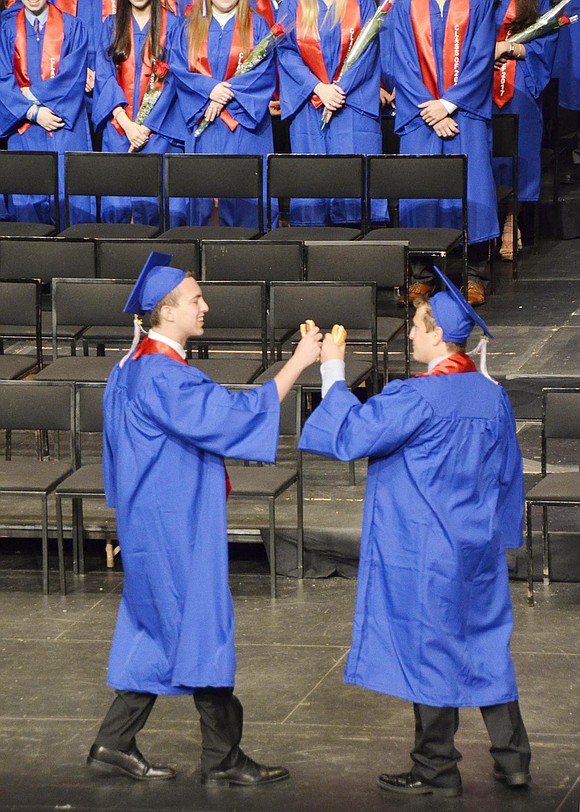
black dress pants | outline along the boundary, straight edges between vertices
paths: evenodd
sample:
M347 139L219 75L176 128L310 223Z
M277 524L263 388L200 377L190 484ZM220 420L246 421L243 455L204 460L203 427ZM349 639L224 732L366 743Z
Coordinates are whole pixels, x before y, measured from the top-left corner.
M202 771L206 772L219 766L225 769L235 765L241 756L240 743L243 725L243 712L242 705L233 693L233 689L208 687L193 690L193 699L199 715L202 738L202 750L201 763ZM127 752L136 746L135 737L145 725L157 698L155 694L126 691L117 691L117 695L108 711L95 740L96 745Z
M442 787L452 787L461 784L460 774L457 765L462 756L454 745L454 736L459 726L459 712L457 708L441 708L420 704L414 704L415 720L415 745L411 755L414 765L411 771L413 777ZM490 749L497 769L506 773L528 772L531 755L528 737L517 701L480 708L492 745Z

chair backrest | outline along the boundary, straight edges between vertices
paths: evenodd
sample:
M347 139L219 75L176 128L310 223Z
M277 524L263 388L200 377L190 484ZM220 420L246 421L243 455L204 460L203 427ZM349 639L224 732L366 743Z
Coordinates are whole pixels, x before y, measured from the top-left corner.
M30 326L35 328L35 349L37 366L41 370L43 366L41 313L41 280L29 279L22 280L0 281L0 323L2 329L0 336L11 336L10 326Z
M72 383L59 381L22 380L24 381L0 381L0 428L12 430L40 430L71 431L71 436L74 423L74 400Z
M396 155L368 155L367 160L367 177L369 198L410 199L466 199L467 191L467 155Z
M47 284L56 276L61 277L95 278L95 246L93 242L82 240L77 241L51 238L31 238L29 239L0 239L0 279L15 279L36 278Z
M72 324L80 324L86 326L98 326L131 327L131 315L122 312L133 286L132 282L121 280L81 279L65 279L55 278L52 282L52 316L53 338L53 359L58 356L58 344L57 339L59 325Z
M105 195L118 196L150 197L157 199L160 224L163 216L162 155L153 153L65 152L65 213L66 225L70 226L69 211L69 197L77 195L96 196L99 210L100 198Z
M402 287L406 285L409 268L409 242L404 242L370 241L308 241L304 243L306 277L307 281L343 281L376 282L378 288Z
M58 200L58 153L51 151L22 151L0 150L0 194L6 195L13 194L49 195ZM55 225L59 229L59 213L57 205L55 209Z
M165 157L165 205L166 223L169 223L169 202L171 197L212 198L255 198L258 204L258 229L263 231L263 157L259 155L189 154L167 153Z
M216 281L212 282L203 282L202 287L203 294L210 308L205 320L207 328L253 328L262 329L265 337L266 331L266 295L264 282L229 282Z
M546 444L548 439L580 439L580 389L569 389L549 388L543 390L542 433L542 464L545 465L547 448Z
M103 429L103 396L105 388L105 383L84 383L76 382L75 388L75 467L79 467L82 462L82 453L83 449L82 438L84 433L100 433Z
M303 281L303 247L301 242L283 242L251 240L203 240L201 244L201 278L208 281L217 280L242 281Z
M153 239L129 240L99 240L97 244L97 277L105 279L136 279L150 252L155 251L174 255L170 265L192 272L197 276L199 271L199 247L197 241L170 242Z

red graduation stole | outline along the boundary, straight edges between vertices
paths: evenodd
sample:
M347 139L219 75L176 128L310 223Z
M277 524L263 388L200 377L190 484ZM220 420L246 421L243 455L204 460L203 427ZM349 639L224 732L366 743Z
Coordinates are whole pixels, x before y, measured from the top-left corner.
M256 10L266 21L271 29L275 23L274 15L271 0L256 0Z
M429 371L424 373L419 373L413 377L422 377L440 375L444 375L477 371L476 366L469 356L464 353L459 352L445 358Z
M443 73L443 92L458 82L462 46L469 19L469 0L448 0L449 6L444 36ZM440 99L435 61L432 44L432 38L430 12L430 0L411 0L411 17L423 81L434 99Z
M156 354L162 354L180 363L188 365L186 360L170 346L164 342L153 340L147 336L141 343L130 360L136 360L142 356ZM228 473L224 464L224 468L226 487L226 499L228 498L232 488Z
M123 91L128 103L125 112L132 121L137 112L133 110L134 85L135 81L135 51L133 21L131 16L131 48L128 58L117 66L117 82ZM143 56L143 61L139 83L139 104L141 104L150 80L152 68L149 45L149 40L147 39ZM160 35L160 42L161 48L165 46L167 17L166 9L162 8L162 19ZM113 118L111 122L120 135L125 135L124 129Z
M299 50L304 62L320 82L330 85L330 81L319 42L312 31L306 33L304 28L302 4L299 0L297 7L296 26L296 37ZM360 9L357 0L348 0L343 18L340 22L341 32L341 46L339 63L333 81L337 79L344 61L361 28ZM314 107L318 109L322 104L322 100L314 93L310 100Z
M78 4L77 0L53 0L58 9L63 12L70 14L73 16L77 16L77 8Z
M516 64L515 60L510 59L503 64L499 70L494 70L493 95L493 101L495 105L501 108L511 100L514 94L515 84ZM511 26L516 16L516 0L510 0L506 13L497 37L496 42L502 42L506 40L511 32Z
M222 81L225 81L233 77L238 67L243 61L245 55L241 47L238 17L236 13L235 23L226 71ZM202 44L196 60L195 64L189 63L189 71L199 73L207 77L212 77L211 67L209 61L207 49L208 42L207 38ZM239 123L225 107L219 116L222 120L232 132L239 126ZM250 53L253 48L253 34L252 13L250 10L250 28L251 32Z
M47 20L45 25L41 61L41 79L46 80L55 77L58 71L62 46L64 37L64 24L62 14L55 6L49 3ZM27 65L26 22L25 10L23 7L16 15L16 35L14 49L14 70L15 78L20 88L31 86ZM19 127L18 131L20 135L27 131L31 125L27 122Z
M107 17L116 14L117 10L117 0L102 0L102 22L104 22ZM91 0L94 2L96 0Z

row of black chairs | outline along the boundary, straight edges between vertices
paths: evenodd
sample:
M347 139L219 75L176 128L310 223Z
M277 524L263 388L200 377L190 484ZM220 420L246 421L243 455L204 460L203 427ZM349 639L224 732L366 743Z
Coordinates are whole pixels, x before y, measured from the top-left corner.
M17 431L33 437L36 454L29 453L22 438L17 446L23 453L13 459L12 446L7 444L5 459L0 462L0 494L40 499L40 528L42 543L42 584L44 594L49 593L49 501L55 505L60 594L66 594L64 538L71 528L73 572L84 574L84 530L83 503L85 499L105 499L102 463L103 393L105 384L29 380L24 381L0 381L0 427L10 435ZM276 498L296 484L297 574L303 576L303 521L302 456L296 446L302 422L300 389L294 388L281 406L280 435L293 437L291 458L272 465L241 465L234 461L227 465L232 487L230 500L264 500L268 506L269 553L271 573L271 595L276 598ZM107 520L100 532L111 549L117 534L114 522ZM72 507L71 525L65 525L62 503L70 500Z
M377 341L383 352L383 377L388 378L388 345L398 335L403 334L405 351L405 374L409 371L408 332L409 314L407 305L402 310L394 305L397 294L408 283L409 267L408 244L400 242L259 243L252 241L210 241L201 244L201 273L210 308L205 336L197 341L201 365L206 364L222 383L247 383L271 362L280 359L286 333L294 334L297 325L306 318L313 318L323 326L331 326L334 321L343 321L351 331L351 338L355 344L368 338L370 311L366 318L355 310L331 312L338 290L346 290L358 283L373 282L381 294L381 314L376 320ZM37 352L36 363L42 369L42 338L51 337L53 361L40 375L53 378L58 371L68 379L79 379L103 380L116 360L105 355L107 348L129 347L133 332L130 317L122 312L133 282L126 279L100 279L80 277L52 277L51 311L39 314L39 281L20 282L13 278L4 282L0 272L0 340L35 339ZM280 281L297 283L302 292L305 277L311 287L316 283L324 283L329 293L328 307L323 312L314 300L300 300L295 314L287 315L284 323L275 317L268 287ZM0 268L10 267L13 274L34 267L46 282L62 265L51 265L55 257L49 250L43 266L29 266L22 260L22 252L41 262L42 248L38 240L19 241L26 251L14 251L14 240L0 241ZM260 352L259 362L245 361L222 363L218 369L214 360L207 358L207 347L240 345L251 345ZM94 258L94 244L72 243L48 240L44 248L54 248L61 255L71 249L71 256L77 256L77 247L88 257ZM30 356L4 355L6 359L19 358L24 367L2 377L17 378L34 366ZM141 261L148 255L151 240L130 245ZM86 357L95 346L98 358L74 359L80 344ZM22 290L29 293L28 318L23 318ZM103 243L98 249L110 247L113 258L116 244ZM266 321L269 311L271 324L270 333ZM73 262L71 270L76 274L79 268ZM69 357L63 356L63 346L67 347ZM193 253L196 247L181 245ZM177 254L172 262L182 264Z

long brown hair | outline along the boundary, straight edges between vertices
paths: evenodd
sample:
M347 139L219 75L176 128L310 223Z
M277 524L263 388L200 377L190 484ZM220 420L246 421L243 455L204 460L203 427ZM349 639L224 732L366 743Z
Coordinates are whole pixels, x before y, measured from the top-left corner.
M131 28L132 8L130 0L118 0L118 4L115 19L113 40L107 52L112 59L115 65L118 65L129 57L131 49ZM150 7L151 13L147 41L151 58L163 58L163 49L160 44L160 38L162 19L162 11L161 0L151 0Z
M188 21L188 46L189 64L195 65L202 45L207 40L210 22L212 18L211 0L195 0ZM251 14L248 0L238 0L236 10L241 46L244 53L248 54L251 47ZM204 17L204 7L207 12Z
M539 0L517 0L516 5L516 16L511 26L511 32L514 34L519 32L537 20L539 15ZM496 0L494 7L499 6L500 0Z

